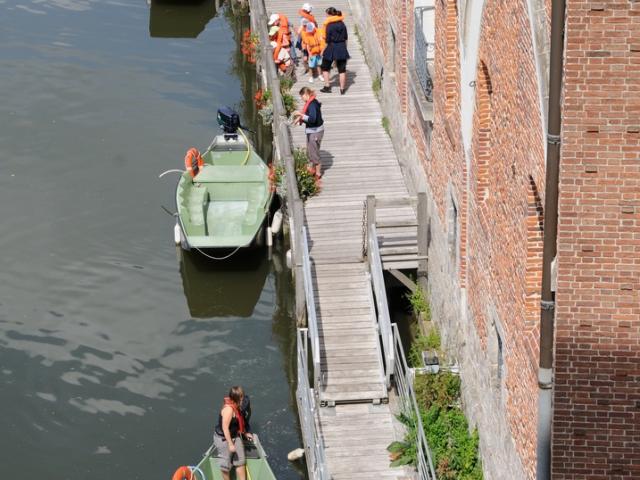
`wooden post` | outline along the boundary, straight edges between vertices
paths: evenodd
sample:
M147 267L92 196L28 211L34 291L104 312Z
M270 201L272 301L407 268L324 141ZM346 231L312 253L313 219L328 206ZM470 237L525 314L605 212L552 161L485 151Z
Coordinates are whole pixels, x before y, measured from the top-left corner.
M376 199L374 195L367 195L366 200L366 231L364 234L364 242L367 253L368 251L368 237L370 230L371 225L375 225L376 219Z
M418 222L417 231L417 238L418 256L419 256L417 273L418 275L418 284L424 289L426 286L426 282L428 267L428 262L427 258L428 252L428 222L427 201L426 192L419 192L417 195L417 218Z
M299 197L291 200L293 213L295 252L292 259L293 261L296 304L296 319L298 327L303 327L307 326L306 308L306 301L302 260L303 239L302 238L303 233L302 229L303 223L303 205Z

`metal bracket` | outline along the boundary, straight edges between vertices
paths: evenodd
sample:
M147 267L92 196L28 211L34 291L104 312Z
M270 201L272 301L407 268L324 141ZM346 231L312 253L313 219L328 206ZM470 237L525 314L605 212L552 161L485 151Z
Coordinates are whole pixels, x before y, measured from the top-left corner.
M555 302L553 301L542 301L540 302L542 310L548 311L549 310L554 310L555 306Z
M547 142L554 145L559 145L561 142L561 136L559 135L547 134Z

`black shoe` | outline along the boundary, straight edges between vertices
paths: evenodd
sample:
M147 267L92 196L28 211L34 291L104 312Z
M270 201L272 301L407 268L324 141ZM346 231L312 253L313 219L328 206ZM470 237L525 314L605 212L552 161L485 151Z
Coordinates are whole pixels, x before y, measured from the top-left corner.
M324 87L320 89L320 92L325 93L331 93L331 87L324 86Z
M345 89L340 89L340 94L343 95L345 94Z

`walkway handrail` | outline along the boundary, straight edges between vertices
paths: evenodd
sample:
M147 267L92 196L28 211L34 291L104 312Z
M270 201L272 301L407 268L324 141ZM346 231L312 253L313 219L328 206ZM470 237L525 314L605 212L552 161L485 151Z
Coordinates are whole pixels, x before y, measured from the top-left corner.
M264 0L250 0L252 30L257 33L260 45L257 57L263 80L272 95L273 115L273 121L272 128L276 150L276 158L283 164L285 171L286 204L289 215L292 252L292 266L294 273L296 300L296 316L299 324L303 322L303 316L305 308L303 290L301 229L304 223L303 206L298 189L294 161L291 148L292 141L287 123L286 113L280 89L280 79L272 55L272 51L267 30L267 14Z
M319 335L312 278L310 257L307 239L307 232L306 227L302 226L302 265L307 314L307 321L313 364L314 388L317 392L321 388L320 369L320 352Z
M393 340L396 359L394 373L394 380L399 399L402 413L416 420L417 442L417 466L418 478L421 480L435 480L437 479L433 465L430 448L428 446L420 413L415 395L414 384L415 373L413 368L408 367L397 325L393 323Z
M395 352L393 346L393 333L392 331L381 260L375 223L371 223L368 227L367 238L368 236L368 259L372 286L376 304L378 325L382 343L385 367L385 382L388 389L391 385L391 375L394 371L395 365Z
M324 448L324 442L318 431L316 426L317 406L314 391L309 385L308 354L308 329L300 327L297 331L297 383L296 396L305 450L306 462L310 480L329 480Z

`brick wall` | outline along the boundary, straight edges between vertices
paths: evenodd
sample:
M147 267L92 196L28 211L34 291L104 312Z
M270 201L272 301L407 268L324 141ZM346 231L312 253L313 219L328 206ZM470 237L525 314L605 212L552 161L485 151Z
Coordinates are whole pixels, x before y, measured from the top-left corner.
M554 479L640 479L640 124L640 2L628 1L568 2L560 180L554 407L552 442L552 471Z
M493 394L502 404L513 440L527 478L535 478L537 415L537 372L538 350L537 323L539 312L536 303L540 289L542 204L544 196L544 142L532 34L525 1L509 1L487 0L485 4L476 73L475 98L471 151L469 191L468 253L469 259L468 288L469 308L482 344L491 366ZM498 339L503 344L502 359L494 344Z

